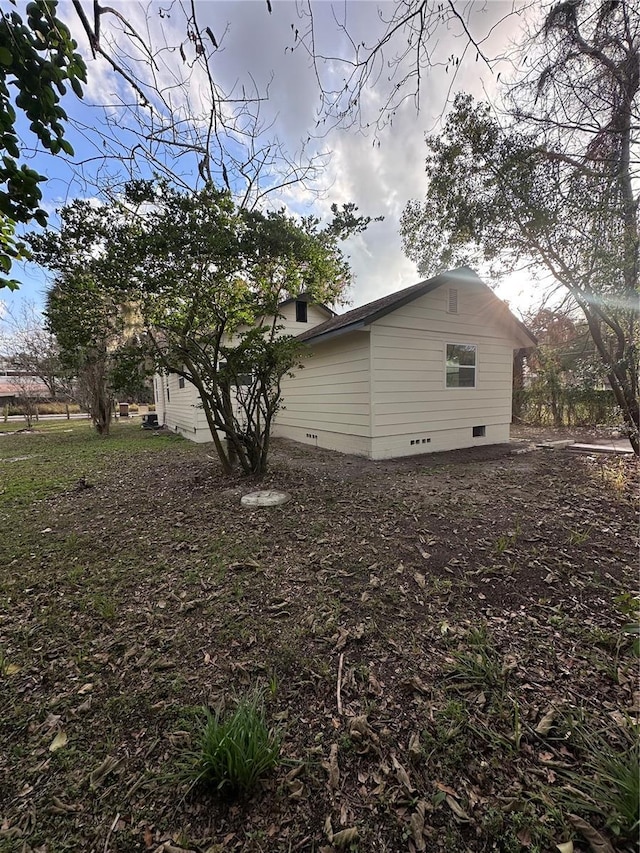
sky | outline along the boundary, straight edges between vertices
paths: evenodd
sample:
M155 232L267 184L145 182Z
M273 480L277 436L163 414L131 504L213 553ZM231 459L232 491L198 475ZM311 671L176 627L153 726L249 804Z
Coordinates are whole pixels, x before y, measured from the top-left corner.
M373 127L383 104L395 84L393 60L407 39L393 42L360 98L359 126L337 127L329 120L316 127L321 104L319 82L326 88L342 88L349 67L335 59L312 63L308 53L310 19L307 6L283 0L272 0L270 13L265 0L196 3L200 32L209 27L218 45L210 64L216 83L233 97L256 91L269 98L261 102L262 142L277 136L292 158L304 142L305 151L323 165L313 183L295 183L262 199L262 206L285 206L293 213L329 218L331 203L355 202L364 216L385 216L347 245L355 280L349 295L352 308L420 281L416 268L402 253L398 222L408 200L424 196L425 133L434 133L457 91L465 91L484 99L497 97L499 72L503 79L514 71L507 61L493 63L491 70L469 45L459 20L435 22L429 46L432 67L421 71L419 110L414 97L408 97L395 112L392 122L375 133ZM63 103L74 124L67 129L76 155L71 159L34 151L30 165L49 178L43 186L44 205L55 228L57 209L76 197L99 197L97 186L115 178L116 164L103 156L120 145L131 152L136 142L131 131L136 111L117 106L134 100L126 83L111 70L103 58L92 59L69 0L61 0L58 15L69 24L88 65L88 83L83 101L69 95ZM189 63L194 44L185 38L185 23L180 4L113 0L113 5L157 51L156 79L177 122L177 140L203 129L198 117L205 112L208 88L200 71L188 71L177 47L181 41ZM394 4L360 0L337 3L315 0L311 4L316 52L331 57L350 57L352 44L373 44L384 31L383 17L393 14ZM508 0L456 2L455 7L465 18L467 29L491 59L507 54L521 34L530 3ZM44 272L31 264L13 267L22 284L18 292L0 294L6 309L16 313L25 300L42 304L48 278ZM103 23L103 42L143 80L150 80L151 68L137 56L116 26ZM526 275L520 273L496 290L519 313L540 299ZM189 182L196 180L194 162L184 158L171 164ZM240 157L244 145L241 134L226 138L228 155ZM409 96L415 89L414 78L401 91ZM189 72L191 78L183 87L176 83ZM398 73L412 69L407 63L398 65ZM231 177L232 186L239 191L241 184ZM459 59L455 67L448 58Z

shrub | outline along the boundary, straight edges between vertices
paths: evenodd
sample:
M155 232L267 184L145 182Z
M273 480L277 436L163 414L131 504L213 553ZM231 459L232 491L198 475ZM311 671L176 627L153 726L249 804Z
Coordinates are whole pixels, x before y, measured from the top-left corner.
M224 718L220 713L212 714L207 710L200 742L200 749L195 754L191 779L194 785L201 785L228 796L244 796L254 789L259 779L278 764L281 740L279 735L266 725L263 694L256 690L251 696L237 700L235 709Z
M59 402L38 402L33 404L37 409L38 415L62 415L66 414L67 406L66 402ZM10 404L7 411L8 415L24 415L24 407L19 404ZM80 406L76 403L68 403L69 413L78 413L81 411Z

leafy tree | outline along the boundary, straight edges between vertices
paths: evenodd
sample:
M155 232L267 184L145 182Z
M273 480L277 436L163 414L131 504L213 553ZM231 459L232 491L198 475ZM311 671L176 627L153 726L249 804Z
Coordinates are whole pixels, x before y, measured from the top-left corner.
M265 213L243 209L225 192L209 187L196 194L183 194L164 186L152 197L153 203L138 220L138 234L126 250L126 256L137 259L130 279L150 350L159 369L177 374L196 387L223 469L229 474L237 460L245 473L262 474L266 470L272 421L281 403L281 379L300 365L304 348L294 338L280 334L279 305L285 298L305 292L308 299L331 303L339 299L350 279L349 268L337 244L340 238L368 224L368 218L358 217L352 205L335 211L334 221L324 229L313 217L298 221L281 211Z
M86 406L99 434L108 434L112 418L116 386L114 375L119 366L119 353L135 336L137 315L128 298L127 279L123 278L125 267L117 248L117 236L124 227L124 217L117 218L117 210L83 201L77 201L60 211L61 227L59 232L49 231L29 239L34 259L55 273L55 280L47 295L45 314L49 331L55 335L63 365L77 378L81 404Z
M602 362L597 353L585 322L563 310L543 308L527 316L525 321L528 327L537 337L538 347L527 355L528 372L530 380L528 392L537 402L539 422L542 418L542 409L550 410L554 425L560 427L572 420L574 399L580 398L585 402L591 402L591 414L597 416L589 424L594 425L598 422L597 415L602 408L602 393L598 390L606 381L606 374Z
M72 155L73 149L64 135L67 115L60 103L68 82L77 96L82 97L82 83L86 81L86 67L68 28L56 15L57 0L32 0L26 7L26 22L15 10L2 12L0 16L0 203L0 287L17 288L17 282L7 277L10 272L13 260L27 257L25 244L15 238L15 224L35 220L42 226L46 225L47 214L40 206L42 194L39 184L46 179L25 164L19 164L24 144L18 134L16 108L30 121L29 128L43 147L53 154L61 152Z
M425 274L460 262L485 264L508 271L524 262L552 275L583 313L636 452L640 452L638 433L638 201L635 165L631 153L637 142L638 95L640 88L640 17L632 12L632 3L562 2L551 9L535 44L540 48L527 82L511 92L512 105L507 124L502 126L489 106L474 103L468 95L458 96L441 135L428 138L427 176L429 180L425 202L410 202L403 215L401 228L405 250Z

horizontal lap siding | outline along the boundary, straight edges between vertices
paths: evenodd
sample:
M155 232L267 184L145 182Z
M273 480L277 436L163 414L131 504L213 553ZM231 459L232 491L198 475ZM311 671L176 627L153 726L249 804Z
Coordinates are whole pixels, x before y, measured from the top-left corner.
M177 374L171 374L167 377L161 377L161 387L163 391L164 409L164 423L169 429L197 442L204 442L211 441L211 434L207 424L203 409L199 403L199 396L194 386L187 381L184 388L179 388L179 378ZM166 395L167 381L169 389L169 402Z
M293 378L285 378L282 383L283 407L277 414L275 434L347 452L368 453L370 433L369 335L361 331L312 346L310 357L304 360L304 367L296 372Z
M513 347L517 345L497 316L496 302L489 294L474 291L463 284L458 287L458 314L447 314L448 288L443 287L412 302L373 323L371 329L372 355L372 387L373 455L377 458L393 455L427 452L508 440L511 411ZM477 346L476 387L469 389L450 389L445 384L446 343L472 344ZM472 437L473 426L486 426L485 437Z

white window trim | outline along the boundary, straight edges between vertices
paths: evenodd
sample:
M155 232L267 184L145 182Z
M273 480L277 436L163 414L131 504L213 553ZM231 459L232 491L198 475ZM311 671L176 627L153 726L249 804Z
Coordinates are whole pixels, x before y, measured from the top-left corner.
M448 391L456 391L469 392L477 389L478 387L479 347L477 343L447 340L444 344L444 388ZM472 387L449 386L447 383L447 346L456 346L473 347L475 351L474 378L474 383ZM471 368L471 365L466 366Z

